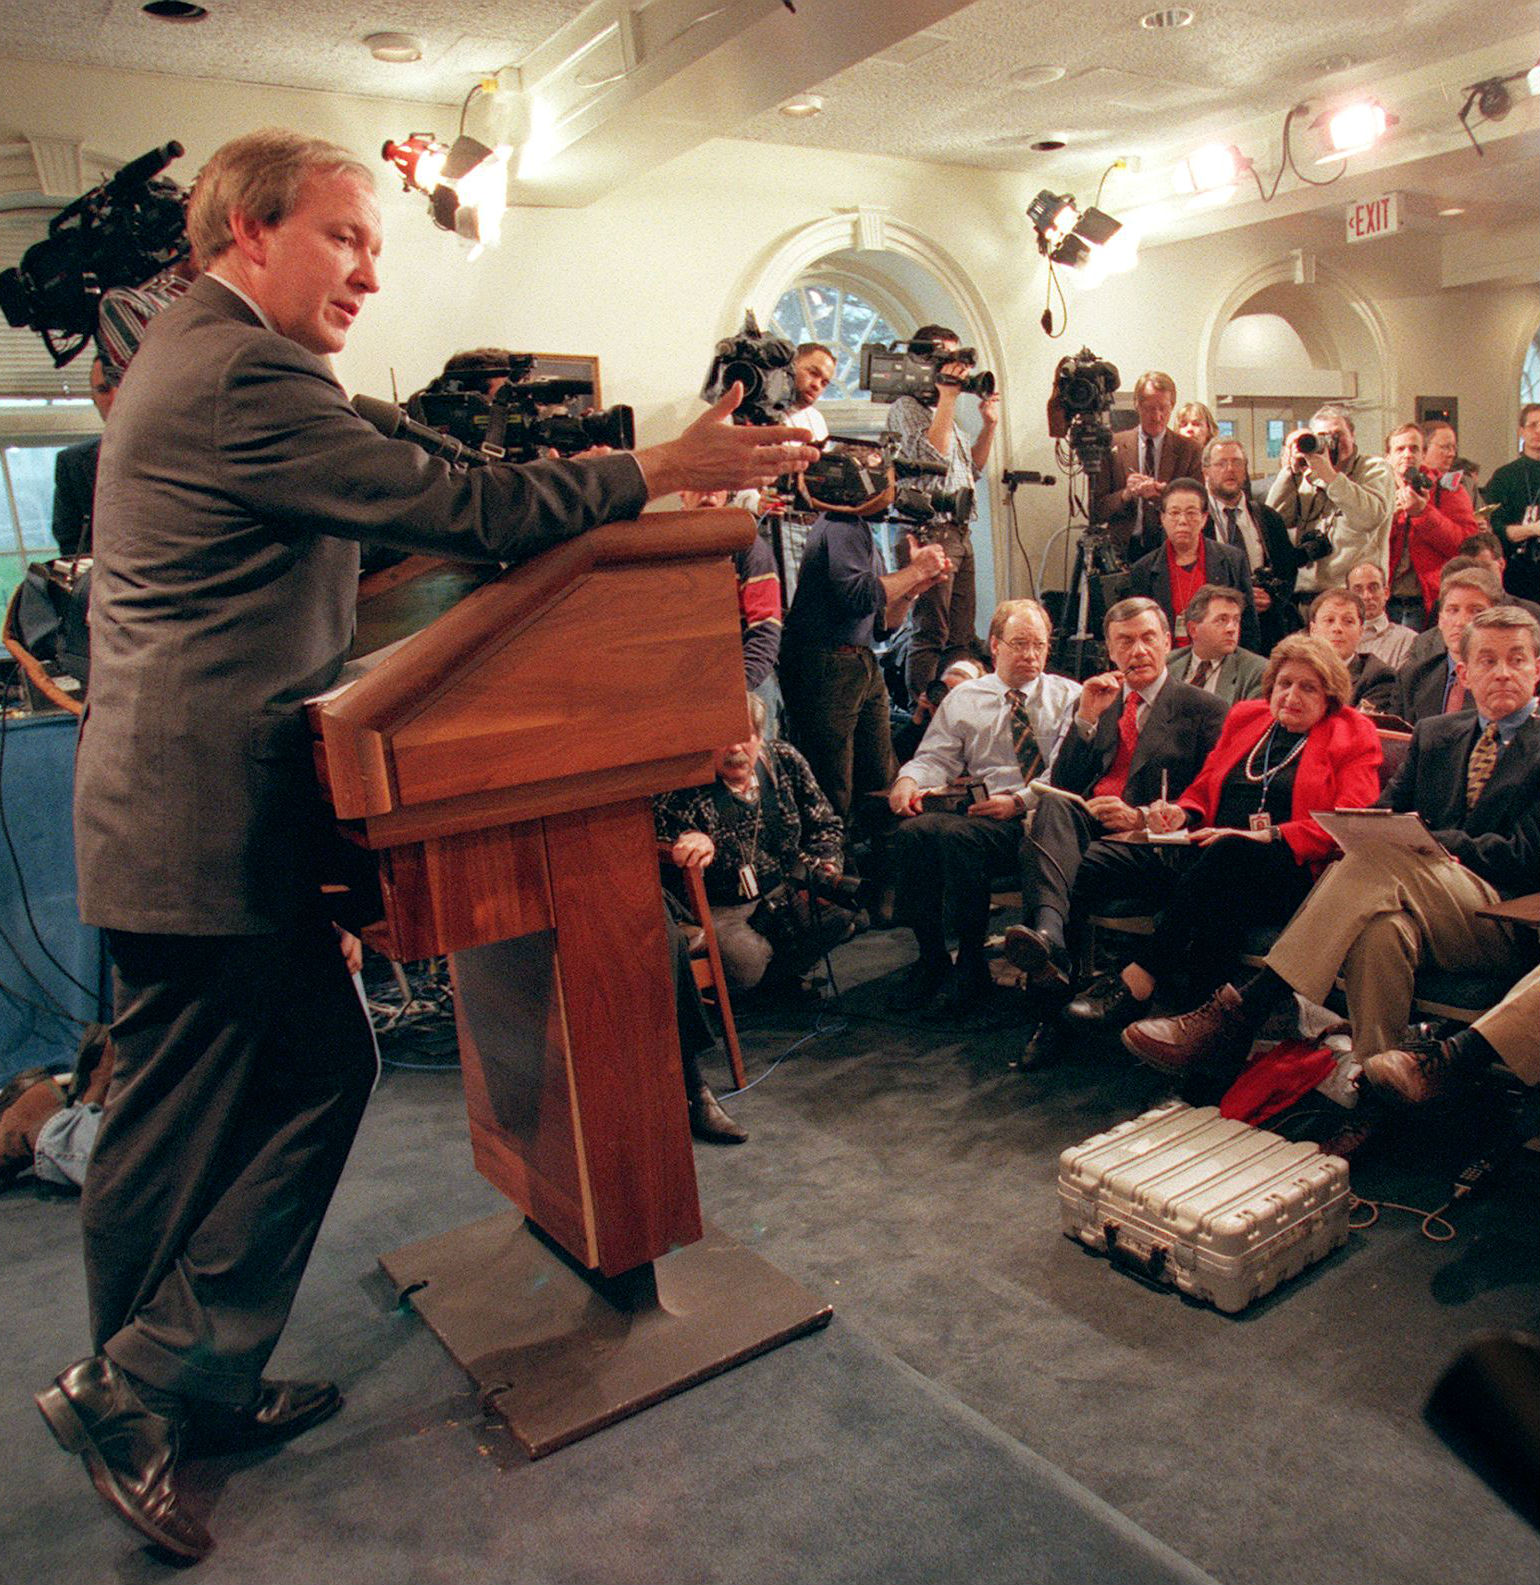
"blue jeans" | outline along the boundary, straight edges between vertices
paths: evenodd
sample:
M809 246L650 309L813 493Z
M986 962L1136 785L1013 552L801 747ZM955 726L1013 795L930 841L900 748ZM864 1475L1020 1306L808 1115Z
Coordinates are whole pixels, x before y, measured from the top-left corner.
M87 1165L101 1119L101 1108L95 1105L77 1104L63 1107L44 1122L40 1130L34 1153L34 1172L40 1181L64 1187L78 1187L83 1184Z

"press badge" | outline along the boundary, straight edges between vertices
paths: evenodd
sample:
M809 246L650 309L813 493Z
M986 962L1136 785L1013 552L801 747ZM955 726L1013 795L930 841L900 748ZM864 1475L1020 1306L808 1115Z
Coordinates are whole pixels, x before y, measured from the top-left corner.
M1269 831L1272 826L1272 818L1268 812L1258 812L1249 815L1249 826L1252 831Z
M1187 624L1185 612L1180 612L1175 615L1174 637L1178 639L1185 639L1187 635Z
M759 888L752 865L746 864L740 867L740 893L746 899L751 900L759 897Z

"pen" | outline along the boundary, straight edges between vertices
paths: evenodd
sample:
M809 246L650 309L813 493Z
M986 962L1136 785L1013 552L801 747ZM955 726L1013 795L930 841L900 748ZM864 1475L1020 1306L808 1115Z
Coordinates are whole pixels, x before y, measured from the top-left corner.
M1161 778L1161 801L1164 805L1168 800L1168 771L1163 768Z

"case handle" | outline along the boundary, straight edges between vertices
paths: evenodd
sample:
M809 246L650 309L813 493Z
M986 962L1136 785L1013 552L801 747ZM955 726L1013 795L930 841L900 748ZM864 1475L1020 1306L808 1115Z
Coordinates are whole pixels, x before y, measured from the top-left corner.
M1169 1254L1169 1248L1159 1244L1152 1244L1146 1253L1120 1242L1120 1229L1117 1223L1108 1220L1103 1227L1106 1249L1112 1263L1136 1276L1155 1282L1161 1281Z

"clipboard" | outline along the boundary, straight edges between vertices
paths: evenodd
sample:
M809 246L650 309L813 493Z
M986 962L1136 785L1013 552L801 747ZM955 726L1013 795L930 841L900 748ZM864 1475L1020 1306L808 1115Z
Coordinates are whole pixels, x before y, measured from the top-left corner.
M1345 854L1361 852L1371 855L1391 851L1404 852L1431 859L1451 859L1452 855L1437 841L1417 811L1402 813L1380 808L1311 811L1313 818Z

